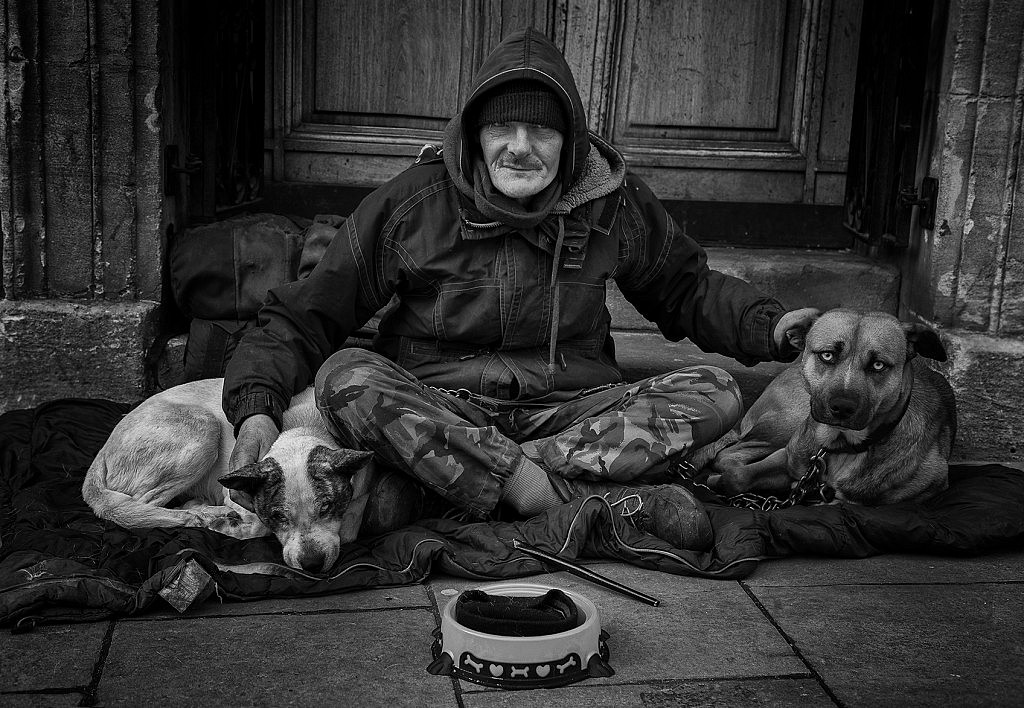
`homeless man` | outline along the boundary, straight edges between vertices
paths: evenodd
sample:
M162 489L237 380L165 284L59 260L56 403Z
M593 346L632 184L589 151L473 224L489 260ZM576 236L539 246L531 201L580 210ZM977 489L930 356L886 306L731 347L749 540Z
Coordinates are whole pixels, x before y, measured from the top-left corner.
M688 337L705 350L726 354L748 363L784 357L781 333L805 316L804 311L789 312L744 282L708 269L703 249L684 234L643 182L627 173L622 155L588 129L581 100L567 63L553 43L530 28L505 38L483 63L464 109L446 126L441 159L422 160L366 197L337 232L309 277L270 291L260 314L261 327L243 340L226 371L224 408L237 433L231 470L261 458L276 437L289 398L315 380L317 403L330 430L345 446L375 451L377 461L404 472L460 508L487 517L500 502L527 516L584 495L601 494L636 526L682 549L709 542L710 527L701 505L680 486L649 483L664 478L668 466L728 432L741 414L741 398L734 380L719 368L696 366L624 384L609 332L605 282L613 278L627 299L672 341ZM372 351L342 347L346 338L389 302Z

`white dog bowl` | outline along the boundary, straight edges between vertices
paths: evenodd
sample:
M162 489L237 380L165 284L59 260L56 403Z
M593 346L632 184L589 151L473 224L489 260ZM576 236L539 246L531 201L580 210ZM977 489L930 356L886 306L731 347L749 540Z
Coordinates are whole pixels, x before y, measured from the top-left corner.
M576 627L560 633L536 636L508 636L484 633L467 627L457 621L455 611L461 593L450 600L442 610L440 626L434 632L435 641L432 647L433 662L426 668L431 674L448 675L488 686L509 689L526 689L563 686L589 677L610 676L615 672L608 663L607 633L601 630L598 609L592 601L576 592L532 583L501 583L476 588L494 596L519 597L539 597L554 589L562 590L575 604L581 620Z

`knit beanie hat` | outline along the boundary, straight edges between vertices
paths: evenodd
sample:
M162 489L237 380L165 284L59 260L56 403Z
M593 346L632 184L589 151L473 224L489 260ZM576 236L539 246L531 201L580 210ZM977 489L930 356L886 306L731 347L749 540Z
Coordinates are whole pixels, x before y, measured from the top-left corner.
M514 80L504 84L487 93L478 103L478 109L474 125L478 128L487 124L514 121L545 126L564 133L567 128L565 113L555 93L540 82L531 80Z

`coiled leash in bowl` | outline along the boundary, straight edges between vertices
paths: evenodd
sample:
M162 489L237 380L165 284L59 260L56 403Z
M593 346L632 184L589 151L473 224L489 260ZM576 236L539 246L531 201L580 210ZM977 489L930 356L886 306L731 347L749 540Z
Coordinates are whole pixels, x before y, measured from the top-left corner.
M530 637L557 634L575 628L579 623L579 614L575 603L560 589L552 589L538 597L492 595L478 589L464 591L456 601L455 618L460 624L476 631L499 636Z

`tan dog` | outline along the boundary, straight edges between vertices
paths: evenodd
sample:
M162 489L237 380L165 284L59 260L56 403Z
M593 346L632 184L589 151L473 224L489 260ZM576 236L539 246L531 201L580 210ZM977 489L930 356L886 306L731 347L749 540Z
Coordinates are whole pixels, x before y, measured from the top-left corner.
M914 355L945 361L946 353L936 332L924 325L903 323L893 316L881 312L862 313L841 309L826 312L805 332L792 332L792 341L804 350L799 361L779 375L749 409L736 430L739 439L721 450L711 464L707 484L727 494L783 489L808 471L812 455L825 450L825 482L834 490L836 499L871 505L926 499L947 487L948 461L956 431L955 398L947 381Z
M331 568L337 558L340 545L354 540L359 532L375 474L371 453L342 449L323 425L310 388L295 397L283 418L283 430L263 460L228 474L227 465L234 441L232 428L221 409L222 378L183 384L152 396L126 415L118 424L88 470L83 485L83 497L98 516L128 528L200 526L242 539L274 534L281 543L286 565L315 573Z

